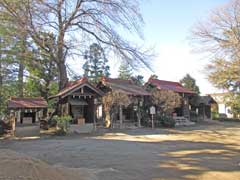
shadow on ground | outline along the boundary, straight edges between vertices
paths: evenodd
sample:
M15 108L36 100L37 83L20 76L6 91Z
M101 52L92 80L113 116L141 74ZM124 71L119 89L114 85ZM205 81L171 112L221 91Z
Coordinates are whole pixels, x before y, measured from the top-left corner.
M159 129L155 130L147 129L123 130L119 131L107 131L89 136L77 136L77 135L65 137L18 141L18 140L0 142L0 148L8 148L40 159L54 165L59 165L74 168L87 168L93 170L100 180L174 180L184 179L189 180L201 179L202 180L240 180L240 124L232 123L222 123L220 124L201 125L200 127L193 127L173 129Z

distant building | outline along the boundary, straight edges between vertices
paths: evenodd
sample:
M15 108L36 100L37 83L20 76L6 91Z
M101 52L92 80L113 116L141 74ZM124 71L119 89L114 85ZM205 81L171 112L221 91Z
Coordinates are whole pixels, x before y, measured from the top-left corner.
M210 95L206 96L201 96L195 95L197 96L193 96L190 98L191 112L191 120L195 121L199 121L210 120L212 119L212 109L217 106L217 103Z
M151 95L148 91L143 88L145 87L136 84L131 80L127 80L116 78L111 78L103 77L101 81L98 83L97 88L98 88L105 93L112 91L117 91L122 93L130 97L130 98L134 97L138 100L136 102L132 103L127 107L122 107L118 112L117 119L115 120L116 124L120 123L120 114L122 114L122 123L131 125L132 124L138 124L138 126L141 126L141 119L139 114L140 112L138 106L143 106L144 102L145 104L145 99Z
M217 102L218 106L218 112L220 115L220 116L225 114L228 118L232 118L233 116L233 115L231 111L231 107L227 106L224 100L224 96L228 95L226 94L228 93L215 93L211 94L208 94Z
M154 86L159 90L167 90L172 91L179 94L182 98L182 103L180 107L175 109L175 112L177 116L181 116L186 118L189 119L190 119L190 114L189 105L190 107L189 101L190 97L194 96L196 93L182 86L179 82L174 82L170 81L160 80L152 77L151 76L145 86L150 86L148 85Z
M8 101L8 110L14 112L16 119L16 123L21 124L34 124L39 122L43 116L45 110L46 113L47 111L48 105L46 101L41 97L35 98L23 98L11 97Z

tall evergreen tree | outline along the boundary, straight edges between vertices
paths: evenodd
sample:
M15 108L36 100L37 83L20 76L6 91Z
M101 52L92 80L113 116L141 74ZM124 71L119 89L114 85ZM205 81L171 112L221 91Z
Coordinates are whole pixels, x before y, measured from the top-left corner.
M141 86L144 85L144 77L142 75L138 75L136 76L135 76L131 78L133 82L137 85Z
M196 84L196 80L188 74L186 74L184 78L183 76L183 79L180 80L180 83L185 87L197 93L198 94L200 94L200 92L199 88Z
M33 45L43 49L48 56L57 64L59 80L59 91L66 87L68 80L67 65L70 57L74 54L78 54L82 52L82 47L91 42L97 41L100 45L108 48L117 58L126 60L137 67L145 66L150 68L148 61L151 59L152 55L148 53L149 51L143 49L142 46L136 46L127 41L123 34L121 32L127 31L138 35L137 37L142 37L141 25L143 24L143 19L139 10L140 0L127 1L125 0L110 0L106 1L92 0L73 0L69 1L63 0L49 0L43 1L35 0L31 1L27 0L0 0L0 11L1 23L3 22L15 24L17 28L17 34L24 33L26 32L28 36L34 43ZM49 32L53 33L56 38L56 42L47 42L43 41L41 34L43 30L47 33ZM76 38L77 33L82 38Z
M17 63L15 63L15 61L12 56L8 56L2 53L1 50L5 50L5 49L10 47L9 44L8 46L2 37L0 39L0 117L1 119L1 115L5 113L7 109L6 103L9 97L10 96L14 96L18 95L19 90L18 86L18 82L17 78L18 70Z
M131 79L133 73L132 72L132 68L129 63L125 62L122 62L122 63L119 68L119 77L120 79L124 79L128 80Z
M107 64L108 61L106 57L103 49L99 44L93 43L94 44L90 45L89 49L85 54L85 59L86 61L84 65L83 66L84 72L84 76L88 78L89 78L89 80L96 83L97 81L98 83L99 78L104 77L102 76L109 77L110 75L110 71L109 73L110 68Z

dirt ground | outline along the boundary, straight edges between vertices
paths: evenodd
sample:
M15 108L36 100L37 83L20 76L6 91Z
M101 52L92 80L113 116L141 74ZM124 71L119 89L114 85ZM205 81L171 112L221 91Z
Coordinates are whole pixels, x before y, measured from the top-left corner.
M94 135L75 135L64 137L48 137L32 140L0 140L0 149L9 149L18 153L23 153L28 156L42 160L42 161L54 166L71 168L76 171L80 168L92 174L94 179L103 180L178 180L184 179L189 180L197 179L198 180L240 180L240 123L207 122L190 127L185 127L174 129L138 129L115 131L101 131Z

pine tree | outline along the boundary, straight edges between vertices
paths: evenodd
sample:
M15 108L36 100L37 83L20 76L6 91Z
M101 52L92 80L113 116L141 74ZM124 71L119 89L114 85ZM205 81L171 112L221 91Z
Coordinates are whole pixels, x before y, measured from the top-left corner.
M124 79L128 80L131 79L132 75L132 68L129 63L125 62L124 62L120 65L119 70L119 77L120 79Z
M90 44L89 50L85 52L85 57L84 57L86 61L84 65L83 66L84 72L84 76L88 78L90 79L88 80L95 82L95 83L100 79L98 78L104 77L102 76L109 77L110 75L110 68L107 64L108 61L105 55L103 48L99 45L95 43L94 42L91 46Z

